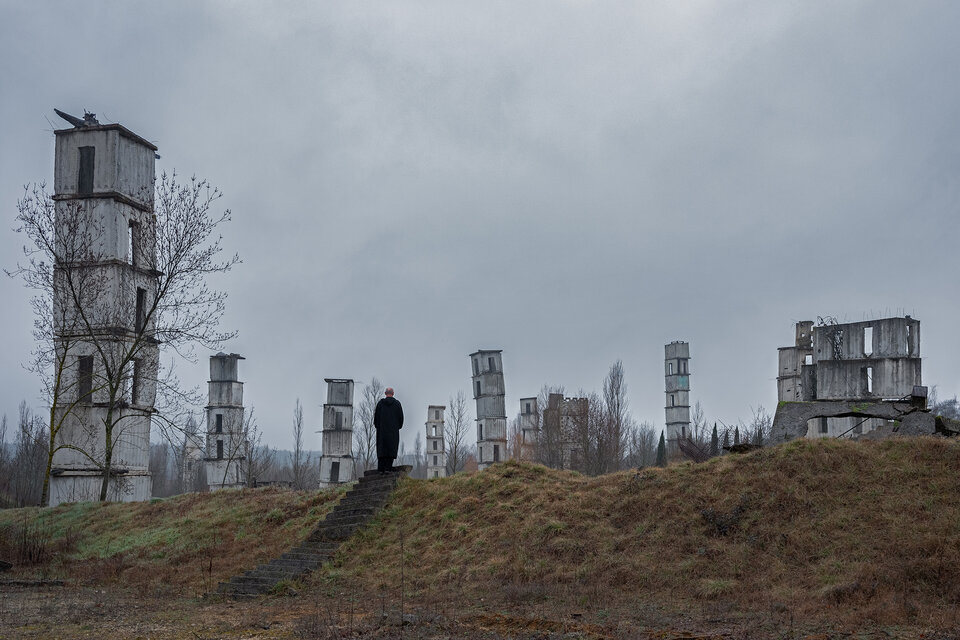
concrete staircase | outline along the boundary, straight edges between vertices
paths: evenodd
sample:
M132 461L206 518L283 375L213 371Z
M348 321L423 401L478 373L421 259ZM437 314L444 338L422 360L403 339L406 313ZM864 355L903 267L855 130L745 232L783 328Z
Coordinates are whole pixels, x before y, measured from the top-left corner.
M382 475L375 471L367 471L355 486L351 488L334 508L304 542L275 559L243 574L232 577L229 582L220 582L216 593L236 597L251 597L271 591L278 583L297 579L330 561L339 546L376 515L383 507L395 488L399 478L406 475L413 468L409 466L394 467L394 472Z

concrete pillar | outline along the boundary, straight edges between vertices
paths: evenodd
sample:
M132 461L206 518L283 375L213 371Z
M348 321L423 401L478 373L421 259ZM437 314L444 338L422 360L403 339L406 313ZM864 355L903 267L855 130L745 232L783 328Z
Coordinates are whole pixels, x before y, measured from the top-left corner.
M447 477L446 467L447 463L444 436L444 416L445 406L429 405L427 415L427 420L425 424L426 432L426 456L427 478Z
M354 477L354 459L352 454L353 434L353 407L354 381L350 379L325 379L327 386L327 401L323 406L322 452L320 464L320 487L330 487L352 481Z
M505 406L505 394L501 350L479 350L471 355L472 383L476 407L478 467L481 471L495 462L506 460L507 440L507 424Z

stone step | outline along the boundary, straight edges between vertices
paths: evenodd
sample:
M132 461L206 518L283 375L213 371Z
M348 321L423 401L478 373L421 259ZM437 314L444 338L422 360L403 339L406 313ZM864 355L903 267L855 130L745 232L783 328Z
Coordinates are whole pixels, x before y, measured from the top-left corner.
M235 594L246 594L255 595L265 593L271 589L269 588L265 588L260 585L252 585L229 583L224 583L220 582L217 591L219 593L232 595Z
M351 489L344 494L345 496L350 496L372 494L391 493L395 488L395 483L378 483L369 485L361 486L359 485Z
M339 505L326 515L326 522L332 517L351 516L359 516L372 517L382 509L382 506L376 506L372 505L364 506L349 504L342 507Z
M280 557L280 559L301 561L306 562L327 562L332 558L332 554L319 554L310 552L292 551L283 553Z
M400 465L392 468L391 473L396 476L400 476L409 473L412 469L412 465ZM380 472L375 469L371 470L365 470L363 477L378 476Z
M279 581L287 579L293 579L303 574L297 571L281 570L275 568L269 569L265 569L258 568L246 572L240 576L234 576L234 578L246 577L257 578L270 578Z
M254 597L268 592L278 583L285 580L292 580L312 571L331 561L341 542L347 539L376 516L386 503L396 487L398 480L411 471L410 466L396 468L395 472L385 475L367 472L341 499L335 507L307 538L304 542L269 562L231 578L228 583L218 583L217 592L237 599Z
M286 559L274 559L268 564L269 570L300 571L312 571L322 566L323 562L306 561L302 560Z
M359 489L366 488L395 487L398 482L399 476L387 475L388 476L370 477L364 478L350 489L352 491Z
M371 520L371 516L365 515L341 515L343 516L327 517L319 526L341 526L355 524L364 524Z
M287 578L277 578L265 576L243 576L235 576L230 579L229 584L236 585L266 585L270 587L285 579L293 579L294 575Z
M342 499L340 503L338 503L337 508L344 509L361 509L365 508L380 509L385 505L389 498L389 494L383 495L362 495L346 497Z
M351 536L359 529L360 525L351 525L337 526L333 526L325 527L323 526L317 529L311 536L313 539L323 541L343 541Z
M312 544L308 540L298 546L289 550L290 553L298 553L311 554L315 556L333 557L338 546L336 543L324 542L319 542Z

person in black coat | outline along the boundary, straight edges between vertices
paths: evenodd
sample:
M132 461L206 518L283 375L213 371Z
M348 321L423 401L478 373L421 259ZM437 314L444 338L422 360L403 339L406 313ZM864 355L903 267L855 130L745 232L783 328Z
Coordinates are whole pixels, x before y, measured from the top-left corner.
M404 419L401 403L394 398L394 389L387 387L385 391L385 397L379 401L375 408L374 419L374 424L377 434L377 448L378 470L382 475L392 470L393 462L397 456L399 444L399 431L402 427Z

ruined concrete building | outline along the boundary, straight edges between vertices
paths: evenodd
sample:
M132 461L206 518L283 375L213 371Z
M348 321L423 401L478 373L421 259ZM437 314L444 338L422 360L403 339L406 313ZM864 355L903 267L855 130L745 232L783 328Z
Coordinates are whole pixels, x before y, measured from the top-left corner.
M521 434L521 459L527 461L535 461L537 456L537 446L540 435L540 418L538 410L538 402L536 397L520 398L519 426Z
M435 405L430 405L427 412L426 431L426 438L427 478L446 477L447 462L444 441L444 416L445 406Z
M675 341L665 345L665 391L666 399L665 408L667 432L667 439L674 442L681 438L686 438L690 431L690 412L689 343L681 341Z
M471 354L473 391L476 402L477 442L477 456L478 468L482 470L506 458L507 430L505 404L505 391L502 367L502 350L480 350Z
M885 427L911 410L925 408L925 389L921 385L920 322L906 316L878 320L841 324L829 319L815 325L811 320L796 323L795 345L778 349L777 399L782 403L792 402L821 403L810 407L789 407L794 412L807 409L823 414L807 421L806 437L828 437L855 436ZM874 412L869 403L892 403L887 406L878 406ZM778 408L778 421L783 422L782 411ZM906 403L901 409L894 401Z
M56 131L54 198L56 211L56 258L54 266L54 329L56 350L65 356L64 395L60 398L58 419L65 418L58 439L63 446L54 453L49 504L99 499L107 444L104 421L109 411L113 419L112 471L107 488L107 500L138 501L151 498L152 482L148 471L151 419L154 409L159 352L157 342L152 338L153 322L145 322L145 311L156 297L154 198L154 167L156 147L119 124L101 125L91 113L82 120L62 114L75 127Z
M210 490L231 489L241 488L247 485L246 462L248 443L244 426L243 383L238 378L238 361L245 359L237 353L226 354L221 352L210 357L210 379L208 383L208 404L206 408L206 447L207 455L205 459L207 483Z
M352 481L354 477L354 460L352 452L353 436L353 407L354 381L350 379L325 379L327 386L327 401L323 406L322 453L320 464L320 487L329 487Z
M548 402L543 411L543 427L540 437L540 457L542 462L548 466L560 469L577 469L581 462L580 434L585 432L589 415L589 399L581 397L567 398L561 394L551 393L548 397Z

